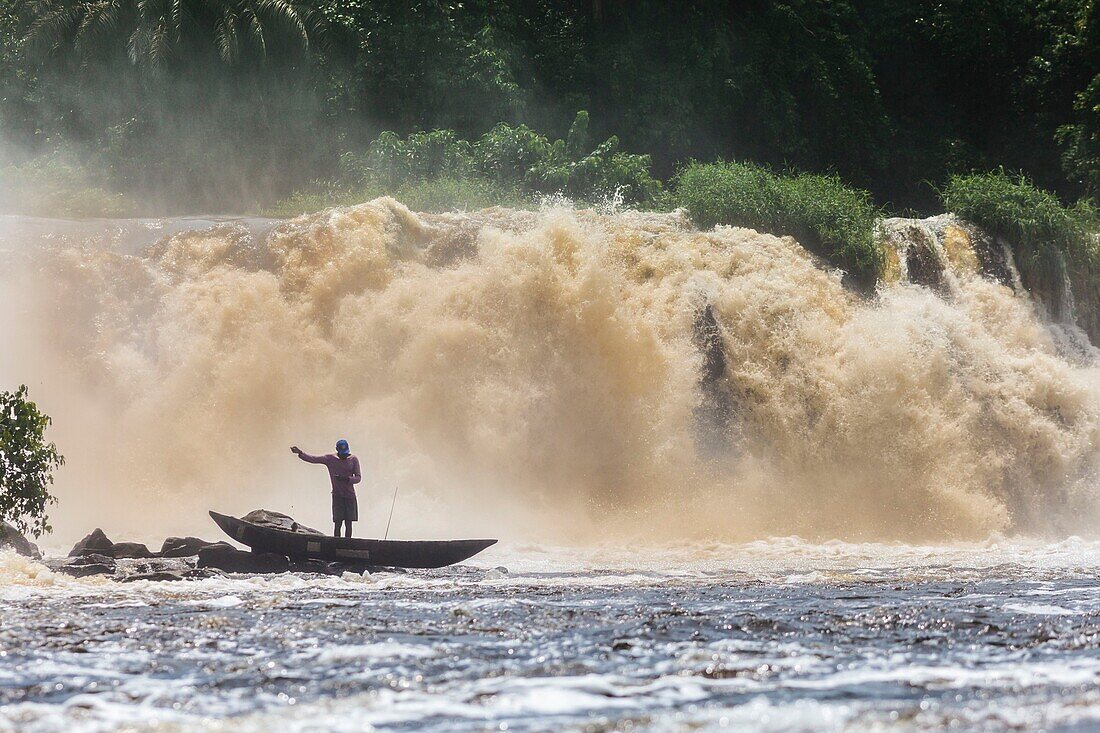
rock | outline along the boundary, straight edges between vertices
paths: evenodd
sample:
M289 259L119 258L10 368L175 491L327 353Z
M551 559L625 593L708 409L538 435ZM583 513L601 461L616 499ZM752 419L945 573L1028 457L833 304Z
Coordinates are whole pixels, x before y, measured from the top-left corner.
M906 264L910 283L921 285L942 292L946 291L945 276L945 265L931 245L926 242L918 242L911 245L906 253Z
M193 569L193 565L186 558L154 558L150 559L128 560L119 564L125 575L148 575L163 572L185 574Z
M222 543L218 543L224 546L211 546L201 549L198 554L198 568L215 568L229 572L244 573L277 573L289 571L289 560L284 556L272 553L257 553L238 550Z
M161 557L174 558L198 556L199 550L205 547L215 545L229 545L223 542L214 542L195 537L169 537L163 543L160 553Z
M730 438L731 428L736 412L731 385L731 376L727 367L726 342L712 305L708 302L696 312L693 319L692 342L702 357L702 369L698 379L698 386L701 399L693 412L695 431L695 442L700 454L712 458L718 458L728 453L732 444Z
M289 567L289 571L297 573L306 573L324 575L339 575L342 571L333 569L330 563L320 560L309 559L307 560L299 560L290 562Z
M80 564L68 564L61 567L57 571L77 578L95 575L113 575L115 571L115 565L103 563L84 563Z
M145 544L130 542L120 542L114 544L112 548L112 556L116 558L134 558L141 559L155 557Z
M144 580L161 582L168 581L181 581L189 577L189 574L177 571L171 571L164 570L145 573L141 573L125 576L121 578L121 582L134 582Z
M219 541L208 544L197 552L196 556L200 555L204 550L209 551L225 551L229 550L236 551L241 551L226 541Z
M102 554L90 553L73 558L59 559L51 559L46 563L53 571L76 577L85 577L93 575L111 575L116 572L117 564L113 558Z
M63 564L69 566L75 566L97 564L109 565L115 567L116 563L113 557L95 553L89 553L64 562Z
M69 553L70 558L90 554L95 554L117 558L147 558L154 557L154 553L150 551L146 545L140 543L126 542L115 543L110 540L101 529L97 528L91 533L76 544Z
M223 577L225 572L212 568L193 568L184 574L186 579L193 580L199 580L214 577Z
M244 521L261 526L306 534L319 535L324 533L301 524L288 515L268 510L261 509L253 511L240 518Z
M21 555L37 559L41 559L41 553L36 545L29 540L12 525L4 521L0 521L0 549L7 548L11 549Z
M98 528L77 543L72 549L69 554L70 557L93 553L110 555L114 545L114 543L109 540L101 529Z

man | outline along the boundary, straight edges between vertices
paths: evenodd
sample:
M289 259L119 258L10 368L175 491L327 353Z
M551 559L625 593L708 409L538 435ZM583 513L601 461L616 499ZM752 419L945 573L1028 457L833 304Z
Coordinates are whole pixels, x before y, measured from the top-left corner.
M348 441L342 439L336 442L336 453L317 456L304 453L296 445L290 449L302 460L309 463L325 465L328 469L332 488L332 511L334 526L334 537L340 537L341 523L345 526L344 537L352 537L352 523L358 520L357 500L354 485L360 482L362 477L358 458L351 454Z

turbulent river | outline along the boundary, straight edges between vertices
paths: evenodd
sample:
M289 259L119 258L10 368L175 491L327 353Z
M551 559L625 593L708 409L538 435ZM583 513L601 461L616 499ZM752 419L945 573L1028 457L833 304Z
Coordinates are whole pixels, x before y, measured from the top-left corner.
M391 537L491 536L502 542L462 566L441 570L328 577L299 574L223 577L167 583L70 578L12 553L0 557L0 730L539 730L926 730L944 728L1084 731L1100 727L1100 355L1074 324L1051 318L1019 286L1010 255L951 220L887 223L897 250L876 293L858 293L793 240L740 229L696 230L684 215L547 209L419 216L389 198L285 221L184 219L75 222L0 217L0 390L23 384L54 421L49 434L66 456L45 548L56 556L97 525L115 539L158 543L166 534L217 537L205 510L241 514L262 505L319 527L327 524L327 481L287 451L293 443L318 453L345 436L363 462L360 535L381 535L398 486Z
M826 544L777 539L747 544L580 551L532 546L488 553L470 566L434 571L327 578L290 575L168 583L74 580L8 555L0 571L0 731L188 730L269 731L454 730L764 730L768 731L965 730L1088 731L1100 727L1100 544L1073 539L1054 544L994 541L963 547Z

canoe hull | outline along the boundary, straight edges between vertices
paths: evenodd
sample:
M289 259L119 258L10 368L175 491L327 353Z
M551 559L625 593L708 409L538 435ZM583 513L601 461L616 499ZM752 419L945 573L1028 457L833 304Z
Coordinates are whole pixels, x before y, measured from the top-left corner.
M209 511L211 518L231 538L257 552L270 552L284 555L294 560L310 559L345 562L384 567L419 568L437 568L462 562L498 542L494 539L427 541L398 541L352 538L340 538L302 533L256 525L238 518Z

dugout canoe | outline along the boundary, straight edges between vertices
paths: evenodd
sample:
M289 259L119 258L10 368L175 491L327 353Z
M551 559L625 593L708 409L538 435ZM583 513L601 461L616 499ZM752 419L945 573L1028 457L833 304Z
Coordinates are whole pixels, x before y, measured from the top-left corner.
M350 538L339 538L317 534L310 534L262 526L234 517L209 511L211 518L231 538L257 552L269 552L284 555L294 560L309 559L333 561L356 562L383 567L418 568L438 568L464 561L496 543L495 539L440 540L411 541Z

